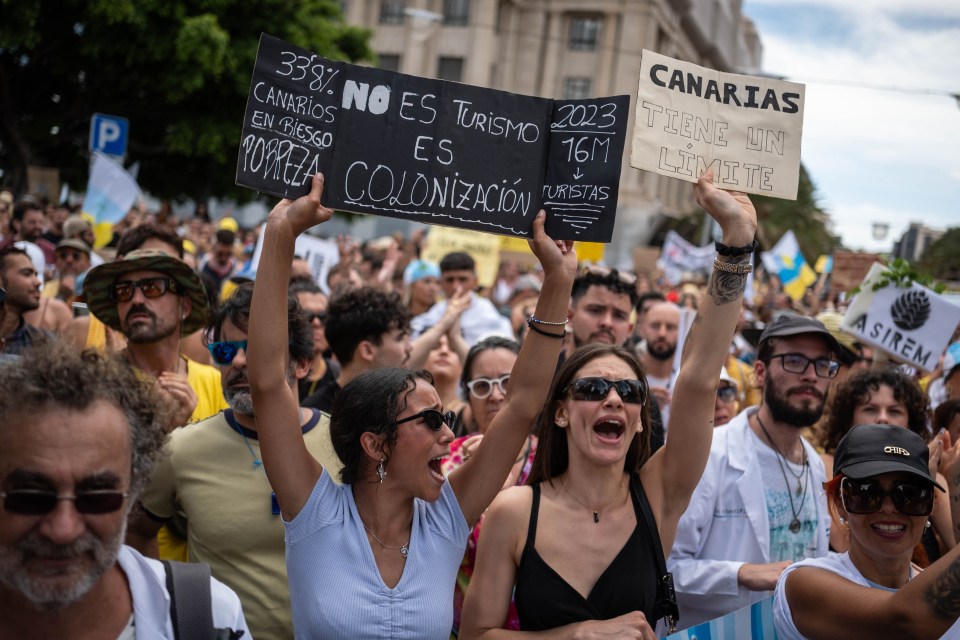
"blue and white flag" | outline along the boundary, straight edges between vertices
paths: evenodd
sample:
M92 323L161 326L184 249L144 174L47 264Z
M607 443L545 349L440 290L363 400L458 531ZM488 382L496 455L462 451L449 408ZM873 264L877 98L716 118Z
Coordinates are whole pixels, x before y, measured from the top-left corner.
M136 202L143 197L136 180L118 163L104 154L94 152L86 194L81 210L90 216L96 224L107 223L114 224L122 220Z

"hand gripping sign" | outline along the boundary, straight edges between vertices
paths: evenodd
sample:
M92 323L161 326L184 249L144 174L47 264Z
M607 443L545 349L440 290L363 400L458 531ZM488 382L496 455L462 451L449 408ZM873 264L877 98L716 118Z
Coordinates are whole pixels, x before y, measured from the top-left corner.
M629 96L576 101L555 101L330 61L265 34L261 37L244 120L237 169L236 183L281 197L296 198L308 192L311 176L319 171L327 175L323 204L333 208L514 236L530 237L533 218L542 206L551 211L546 230L553 238L608 242L612 237L629 106Z

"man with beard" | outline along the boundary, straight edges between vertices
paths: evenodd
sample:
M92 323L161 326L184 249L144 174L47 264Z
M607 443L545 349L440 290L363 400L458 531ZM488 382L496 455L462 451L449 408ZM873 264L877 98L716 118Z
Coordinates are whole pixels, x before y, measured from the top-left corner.
M142 498L144 516L132 525L128 543L151 554L151 542L163 523L178 514L187 520L189 561L209 563L214 576L235 590L240 596L254 639L290 638L292 625L285 560L284 531L276 501L260 461L257 422L248 384L246 362L248 323L254 283L244 283L214 312L209 325L209 350L219 368L224 392L230 408L208 419L173 432L165 456L160 459ZM297 381L308 373L313 356L312 327L292 295L288 299L289 344L287 382L293 393L297 395ZM321 440L320 413L317 409L301 409L301 427L306 445L313 455L320 455Z
M571 295L571 304L568 310L568 321L574 342L566 344L567 356L576 348L590 343L624 345L632 333L631 313L636 303L637 297L635 286L636 278L631 274L599 266L589 266L584 269L574 282Z
M24 250L14 246L8 246L0 251L0 286L6 289L5 314L0 329L0 335L4 340L4 353L11 355L18 355L28 347L50 335L45 331L26 322L24 314L39 307L41 298L40 281L36 268L29 256Z
M677 372L674 368L674 356L677 347L681 314L680 307L671 302L661 301L650 306L644 316L641 326L641 335L645 342L645 348L639 355L646 374L649 389L659 408L665 424L668 423L673 388Z
M827 475L817 451L801 437L800 430L815 423L822 413L827 392L839 368L837 341L817 319L783 315L766 327L759 340L755 372L764 396L761 405L744 410L724 426L715 429L711 452L704 474L680 523L667 568L673 573L682 626L686 628L726 614L770 596L783 569L794 561L827 555L830 520L822 487Z
M164 566L123 545L127 516L140 493L164 439L160 400L153 387L140 381L130 369L114 358L92 353L79 354L60 344L48 343L35 348L20 362L0 366L0 481L0 638L175 638ZM249 633L236 594L219 582L210 579L212 621L219 635L207 637L236 638Z
M160 249L142 248L127 253L122 259L96 267L88 273L83 287L89 311L108 328L122 333L128 342L122 352L126 359L144 375L156 380L160 388L174 400L178 408L169 426L174 427L211 416L226 406L223 399L219 372L212 367L195 362L183 355L183 338L203 327L207 319L209 306L201 279L185 263Z

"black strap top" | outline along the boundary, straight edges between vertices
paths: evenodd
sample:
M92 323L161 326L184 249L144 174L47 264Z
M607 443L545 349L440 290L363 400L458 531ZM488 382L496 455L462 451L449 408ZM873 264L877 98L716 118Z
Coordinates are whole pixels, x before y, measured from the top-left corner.
M630 485L637 525L622 549L598 579L586 599L540 557L535 547L540 495L540 484L532 484L533 496L527 540L518 566L514 596L521 629L525 631L545 630L587 620L605 620L636 611L642 611L652 626L659 616L656 605L657 598L658 568L657 553L662 553L658 531L652 529L653 517L646 497L638 478L633 474Z

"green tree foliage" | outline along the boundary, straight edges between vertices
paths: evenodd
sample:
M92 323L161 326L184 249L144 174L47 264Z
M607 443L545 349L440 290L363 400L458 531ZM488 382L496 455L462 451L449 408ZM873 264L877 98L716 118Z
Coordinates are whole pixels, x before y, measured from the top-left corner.
M927 248L918 264L919 269L928 273L934 278L945 281L960 282L960 227L956 227L947 230L941 237Z
M43 0L0 0L0 165L7 171L3 181L18 190L24 189L27 165L53 166L61 169L61 179L79 187L85 184L88 170L87 152L90 117L96 111L130 119L128 160L142 162L139 177L142 188L164 197L226 195L248 198L251 192L233 186L244 109L260 34L265 32L334 60L373 60L368 31L345 24L337 0Z
M831 254L835 246L835 241L828 228L828 214L822 209L817 201L816 188L805 168L801 164L797 199L794 201L751 195L758 214L758 240L767 251L789 230L793 230L805 258L812 266L820 255Z

